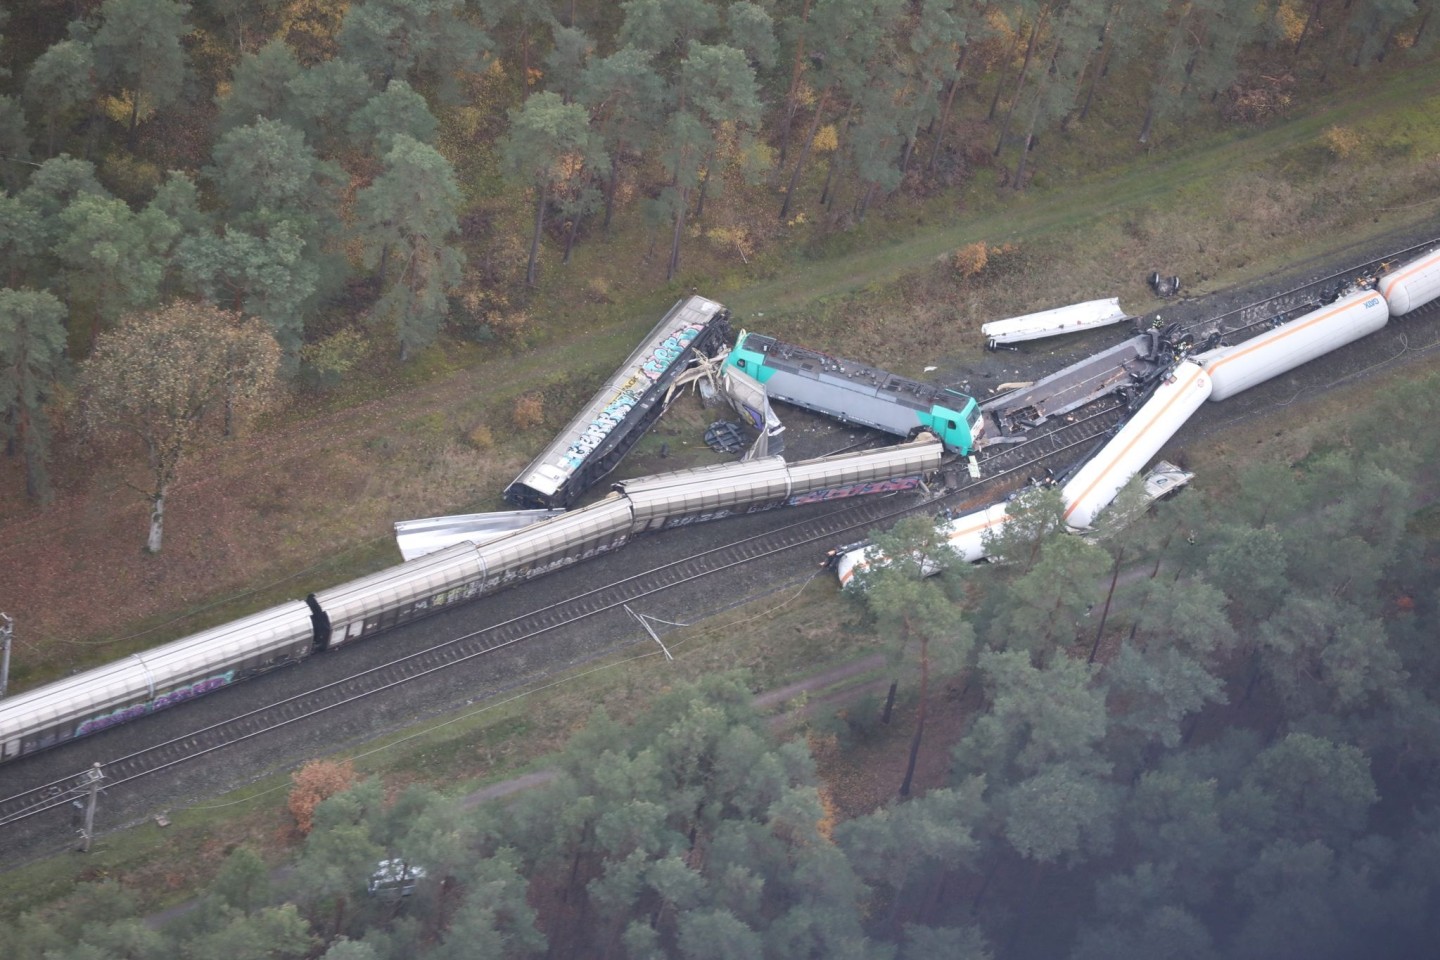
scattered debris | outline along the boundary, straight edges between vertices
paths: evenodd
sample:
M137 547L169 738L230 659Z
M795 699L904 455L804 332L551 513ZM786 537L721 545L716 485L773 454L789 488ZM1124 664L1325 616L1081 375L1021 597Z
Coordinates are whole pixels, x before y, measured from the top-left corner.
M712 423L705 432L705 441L714 451L733 455L741 453L747 445L740 424L730 421L720 420Z
M1178 294L1181 287L1181 279L1177 276L1163 276L1157 271L1152 271L1147 279L1147 284L1156 295L1164 299L1170 299Z

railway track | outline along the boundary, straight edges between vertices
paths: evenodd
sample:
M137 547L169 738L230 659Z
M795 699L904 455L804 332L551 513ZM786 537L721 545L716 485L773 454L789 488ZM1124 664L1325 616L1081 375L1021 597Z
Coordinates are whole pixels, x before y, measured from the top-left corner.
M1371 277L1377 275L1385 264L1406 261L1440 244L1438 237L1410 246L1317 279L1311 280L1271 296L1206 319L1182 323L1182 329L1195 335L1198 340L1217 331L1229 342L1236 342L1235 338L1262 332L1278 319L1289 319L1294 314L1314 308L1321 304L1324 294L1338 285L1359 277ZM1404 317L1403 321L1431 315L1440 308L1440 302L1432 301Z
M1123 407L1111 403L981 461L982 477L918 503L897 504L894 497L861 499L836 512L795 521L631 576L518 617L445 642L187 734L102 763L106 789L113 789L369 697L382 694L410 682L563 627L568 627L642 599L776 555L829 544L912 514L992 494L1023 481L1027 471L1039 470L1074 454L1110 432L1122 419ZM89 788L89 772L79 772L0 799L0 827L66 807Z

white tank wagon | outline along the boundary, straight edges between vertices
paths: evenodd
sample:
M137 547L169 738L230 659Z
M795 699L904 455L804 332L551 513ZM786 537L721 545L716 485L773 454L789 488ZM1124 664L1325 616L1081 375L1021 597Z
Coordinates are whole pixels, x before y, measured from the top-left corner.
M6 760L84 736L189 700L274 666L298 660L311 653L315 640L310 608L298 601L293 601L0 701L0 760Z
M1063 486L1062 495L1065 507L1062 517L1070 527L1079 530L1089 529L1100 511L1110 504L1119 492L1159 451L1212 393L1212 381L1206 371L1193 362L1183 362L1126 423L1117 434Z
M987 558L989 542L1003 530L1010 518L1008 504L1000 503L951 520L938 528L949 548L964 562L974 563ZM857 574L873 565L884 565L888 558L872 544L850 551L842 555L836 563L836 570L842 589L851 586ZM933 570L928 562L923 569L927 575L939 572L938 567Z
M1390 317L1400 317L1430 302L1440 296L1440 248L1436 248L1388 273L1377 283L1377 290L1386 299Z
M993 350L1000 345L1078 332L1119 323L1129 318L1116 297L1080 303L982 324L981 331L988 348Z
M1199 354L1193 360L1203 365L1213 382L1210 400L1222 401L1383 328L1389 320L1390 312L1383 297L1374 290L1362 290L1349 295L1244 342Z

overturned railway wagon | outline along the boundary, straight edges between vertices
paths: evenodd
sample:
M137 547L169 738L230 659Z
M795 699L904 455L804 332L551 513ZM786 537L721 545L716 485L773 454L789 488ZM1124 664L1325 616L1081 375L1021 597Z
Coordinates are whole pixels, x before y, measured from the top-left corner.
M612 471L663 411L665 396L674 379L698 356L713 356L729 341L729 312L720 304L696 295L676 303L639 346L545 450L505 489L505 499L521 508L568 508L592 485Z

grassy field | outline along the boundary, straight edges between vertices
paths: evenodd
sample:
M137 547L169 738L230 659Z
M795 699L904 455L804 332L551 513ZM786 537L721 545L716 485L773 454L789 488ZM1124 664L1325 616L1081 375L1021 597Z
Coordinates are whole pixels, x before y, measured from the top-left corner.
M1440 66L1375 72L1291 119L1262 129L1198 131L1192 140L1089 174L1044 173L1024 195L976 186L919 203L897 198L839 237L802 225L785 229L747 264L729 252L691 243L683 280L662 289L625 275L623 255L644 245L637 236L583 246L569 270L575 284L551 283L527 309L537 320L520 345L466 345L431 352L386 380L362 381L296 407L257 436L209 454L174 506L166 556L139 559L141 504L129 505L117 465L101 466L41 517L12 501L0 505L0 528L12 548L0 595L25 599L16 678L27 683L152 644L395 562L387 522L401 517L497 508L499 489L676 296L693 287L732 306L739 322L913 372L937 359L959 368L979 357L979 322L1047 305L1118 294L1131 313L1154 308L1141 278L1152 267L1181 272L1195 294L1247 281L1383 233L1435 219L1440 188L1440 130L1433 121L1440 93ZM424 778L460 791L543 762L599 701L629 710L677 679L737 666L751 670L758 690L778 686L820 665L861 657L875 648L828 580L766 598L673 636L676 662L610 660L554 685L427 725L397 749L378 743L358 765L395 783ZM279 861L287 852L286 779L279 775L236 794L176 811L169 830L146 826L105 837L90 857L61 857L0 876L6 914L42 903L80 880L113 875L140 884L155 904L180 897L238 841L260 843ZM540 396L548 422L518 431L508 420L517 396ZM986 270L967 276L954 265L955 250L978 242L994 250ZM80 597L47 585L69 579L97 584ZM1080 131L1077 152L1091 151L1108 130ZM1258 445L1236 437L1215 452L1241 456ZM1291 442L1315 413L1296 408Z

